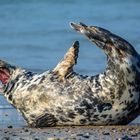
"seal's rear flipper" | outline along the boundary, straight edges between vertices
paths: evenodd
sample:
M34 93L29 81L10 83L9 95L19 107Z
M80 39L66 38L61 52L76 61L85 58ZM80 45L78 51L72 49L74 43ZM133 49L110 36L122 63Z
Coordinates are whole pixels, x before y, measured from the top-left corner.
M136 51L132 45L128 42L122 38L118 36L103 28L95 26L88 26L83 23L78 23L80 24L75 23L71 22L73 23L70 23L71 28L72 28L81 34L87 37L92 43L96 44L99 48L103 49L106 54L111 57L113 57L112 61L113 60L114 62L114 58L116 60L120 59L118 60L122 61L122 58L124 58L132 56L136 56L138 55ZM117 57L118 59L116 59Z
M72 46L68 51L64 57L61 61L62 62L59 62L57 66L54 68L53 72L57 74L58 75L58 79L61 80L65 80L63 79L73 71L73 67L77 62L78 55L79 49L79 42L77 41L75 41Z

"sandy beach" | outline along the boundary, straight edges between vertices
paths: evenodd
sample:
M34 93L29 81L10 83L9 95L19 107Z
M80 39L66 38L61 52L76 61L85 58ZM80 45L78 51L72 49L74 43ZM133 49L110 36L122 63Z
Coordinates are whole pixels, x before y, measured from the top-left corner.
M85 139L98 140L139 140L140 138L140 126L138 125L132 125L128 126L87 126L69 127L53 127L41 129L29 128L12 128L12 125L11 128L1 129L0 130L0 140L58 140L59 139L64 140L62 139L72 140L76 139L83 140Z

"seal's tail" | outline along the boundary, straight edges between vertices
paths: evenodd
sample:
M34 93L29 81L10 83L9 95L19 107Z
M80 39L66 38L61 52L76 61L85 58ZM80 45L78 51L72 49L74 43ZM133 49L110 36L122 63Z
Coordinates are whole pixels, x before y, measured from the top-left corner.
M132 45L122 38L103 28L95 26L88 26L82 23L76 24L78 23L71 22L73 23L70 23L71 28L72 28L81 34L87 37L91 42L96 44L99 48L103 49L107 55L112 56L113 52L114 53L118 56L126 57L127 56L134 55L132 56L137 55L137 53L133 47Z

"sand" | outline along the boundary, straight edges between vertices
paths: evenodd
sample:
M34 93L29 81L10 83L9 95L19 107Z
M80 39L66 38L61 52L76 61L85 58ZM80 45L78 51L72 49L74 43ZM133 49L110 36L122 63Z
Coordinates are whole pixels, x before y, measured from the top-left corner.
M0 140L66 140L64 139L71 140L76 140L74 139L82 140L86 139L97 140L135 140L140 140L140 125L129 125L125 126L86 126L68 127L52 127L40 129L30 128L12 128L12 126L8 126L10 127L5 129L0 129Z

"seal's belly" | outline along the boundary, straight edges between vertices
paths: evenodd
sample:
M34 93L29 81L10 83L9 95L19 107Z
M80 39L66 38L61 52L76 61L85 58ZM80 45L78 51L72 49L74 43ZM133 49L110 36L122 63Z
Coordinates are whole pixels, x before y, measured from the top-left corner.
M61 125L100 125L113 124L117 124L121 123L126 124L126 117L129 112L131 112L131 108L135 108L135 104L129 99L129 107L125 104L126 98L119 99L115 99L110 100L105 96L102 95L103 91L97 87L97 90L94 86L94 93L91 86L90 88L89 83L87 79L82 80L76 77L74 80L70 80L65 83L63 83L56 81L52 82L52 81L45 83L33 84L29 84L28 86L17 89L13 95L14 100L15 98L15 103L18 109L22 112L24 117L31 126L38 127L48 126ZM132 99L134 101L134 95Z
M42 111L40 110L37 114L37 110L33 115L33 111L30 115L31 116L26 118L28 118L31 125L34 126L38 126L42 127L44 126L63 125L74 125L72 124L79 125L99 125L116 124L120 124L118 123L124 124L128 123L127 120L126 116L128 115L128 111L124 107L122 112L122 108L118 109L115 108L111 103L107 103L101 102L97 104L93 103L89 103L87 100L83 100L82 102L73 103L72 105L72 102L67 102L67 105L66 103L62 106L61 107L59 103L57 107L56 104L49 108L45 108L44 111Z

